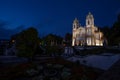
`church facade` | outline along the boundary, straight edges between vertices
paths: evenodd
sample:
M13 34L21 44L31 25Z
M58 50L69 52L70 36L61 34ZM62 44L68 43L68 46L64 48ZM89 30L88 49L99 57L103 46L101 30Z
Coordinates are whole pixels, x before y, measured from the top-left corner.
M75 20L73 22L73 26L72 41L72 46L85 46L83 45L90 46L103 46L103 40L104 42L103 38L103 34L94 24L94 19L93 15L89 12L87 16L86 17L86 26L82 27L84 26L81 26L77 18L75 18Z

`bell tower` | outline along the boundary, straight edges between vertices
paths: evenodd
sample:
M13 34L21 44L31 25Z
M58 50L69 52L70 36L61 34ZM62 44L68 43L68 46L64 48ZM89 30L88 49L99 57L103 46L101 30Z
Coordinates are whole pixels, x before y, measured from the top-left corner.
M94 29L95 31L94 23L94 19L93 15L89 12L87 16L86 17L86 34L90 36L87 36L86 41L87 41L87 45L92 46L90 45L95 45L94 41L95 43L94 38Z
M79 22L77 18L75 18L73 22L73 28L72 41L72 46L75 46L76 42L76 37L77 31L80 25L79 26Z
M86 27L90 27L94 26L94 19L93 15L89 12L87 16L86 17Z
M79 22L77 18L75 18L75 20L73 22L73 30L75 30L79 28Z

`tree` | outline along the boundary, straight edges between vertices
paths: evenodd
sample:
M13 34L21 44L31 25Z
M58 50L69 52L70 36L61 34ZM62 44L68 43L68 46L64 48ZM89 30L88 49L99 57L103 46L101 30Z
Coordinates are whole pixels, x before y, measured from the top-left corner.
M113 25L111 29L111 33L110 37L111 35L111 39L112 43L111 41L112 45L118 45L120 42L120 35L119 37L120 31L120 13L117 18L117 20Z
M43 39L45 42L47 46L55 46L63 44L62 43L62 39L63 41L62 37L52 34L48 34L48 35L43 38Z
M58 54L62 53L62 47L61 46L63 38L59 36L53 34L49 34L43 38L44 43L46 44L45 49L46 47L46 53L50 55L52 54L56 55L60 55Z
M72 40L72 34L68 33L66 33L65 38L65 43L67 46L71 46Z
M119 23L120 21L120 13L119 12L117 19Z
M21 32L13 36L12 35L12 39L15 39L16 41L16 48L18 51L18 56L29 57L29 58L33 56L37 47L39 44L39 42L38 33L36 29L32 27L28 28L28 29Z
M101 29L104 34L104 35L108 42L108 44L114 46L112 45L116 45L120 44L120 35L119 37L120 31L120 14L118 14L117 20L113 25L112 27L105 27L101 28Z
M99 29L103 32L104 36L103 37L105 43L106 39L109 46L111 42L110 38L111 40L111 35L110 37L111 32L111 28L108 26L106 26Z

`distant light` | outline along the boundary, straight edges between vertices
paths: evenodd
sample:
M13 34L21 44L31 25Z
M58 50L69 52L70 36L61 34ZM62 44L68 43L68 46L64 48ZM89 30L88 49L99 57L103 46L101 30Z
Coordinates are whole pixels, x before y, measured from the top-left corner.
M12 40L12 43L16 42L14 41L16 40Z

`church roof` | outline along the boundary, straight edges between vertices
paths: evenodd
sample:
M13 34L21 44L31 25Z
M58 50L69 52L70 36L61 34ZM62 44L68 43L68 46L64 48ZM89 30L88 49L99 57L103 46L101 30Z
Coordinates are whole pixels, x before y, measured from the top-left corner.
M75 23L79 23L78 19L76 17L73 22Z
M88 20L88 18L93 19L95 18L93 16L90 11L86 17Z

